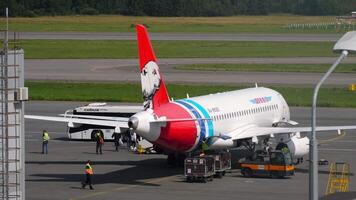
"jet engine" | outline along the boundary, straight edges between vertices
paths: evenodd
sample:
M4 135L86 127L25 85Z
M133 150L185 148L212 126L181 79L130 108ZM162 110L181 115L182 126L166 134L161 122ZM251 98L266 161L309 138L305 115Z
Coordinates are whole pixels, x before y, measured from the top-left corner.
M297 158L295 159L301 158L305 155L309 153L309 138L307 137L299 137L296 135L294 136L292 136L286 143L291 153L293 158Z

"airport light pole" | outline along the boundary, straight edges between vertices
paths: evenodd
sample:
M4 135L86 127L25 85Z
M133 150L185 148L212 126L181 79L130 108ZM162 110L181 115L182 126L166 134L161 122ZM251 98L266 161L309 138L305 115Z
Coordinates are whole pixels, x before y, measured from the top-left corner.
M326 73L317 84L314 89L312 104L312 131L310 136L309 149L309 161L310 159L309 168L309 200L318 200L318 157L317 140L315 132L316 132L316 107L317 97L320 87L329 76L344 58L350 53L356 51L356 31L352 31L346 33L334 46L333 50L337 52L341 52L340 56Z

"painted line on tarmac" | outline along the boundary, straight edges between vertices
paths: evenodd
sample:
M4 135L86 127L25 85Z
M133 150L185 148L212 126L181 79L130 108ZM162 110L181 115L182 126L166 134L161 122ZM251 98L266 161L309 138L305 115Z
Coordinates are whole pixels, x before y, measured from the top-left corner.
M142 185L129 185L131 186L127 186L119 187L109 190L98 192L97 192L80 197L76 198L70 198L67 200L76 200L87 199L95 197L102 195L107 194L111 192L126 190L134 188L141 186ZM142 183L150 184L159 183L165 180L168 180L174 177L176 177L176 175L172 176L171 176L155 179L150 181L144 182Z
M337 140L332 142L341 143L356 143L356 140L352 141L346 140ZM356 200L356 199L355 198L355 200Z
M336 137L325 140L323 140L317 144L323 144L335 141L340 139L346 136L346 132L344 132L340 135L336 136Z
M343 149L329 148L321 148L318 150L323 151L336 151L351 152L356 152L356 149Z

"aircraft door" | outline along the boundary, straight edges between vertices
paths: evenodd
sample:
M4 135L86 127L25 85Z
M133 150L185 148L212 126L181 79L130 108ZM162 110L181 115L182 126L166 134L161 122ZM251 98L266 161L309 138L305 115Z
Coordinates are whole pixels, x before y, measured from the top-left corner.
M280 99L280 105L279 103L280 108L278 109L281 109L281 116L279 116L281 122L282 121L289 121L290 117L290 113L289 108L285 100L281 94L278 94L278 98Z

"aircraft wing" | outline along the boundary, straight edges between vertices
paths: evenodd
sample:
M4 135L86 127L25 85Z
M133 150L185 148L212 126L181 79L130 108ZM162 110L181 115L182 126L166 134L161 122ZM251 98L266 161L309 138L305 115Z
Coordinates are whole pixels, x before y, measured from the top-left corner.
M311 127L262 127L248 126L244 126L246 127L239 128L225 135L230 136L232 140L236 140L249 138L268 135L279 134L287 133L304 132L311 132ZM316 131L336 131L347 130L356 129L356 125L351 125L353 126L320 126L316 127Z
M86 124L97 125L114 127L116 129L122 128L127 129L128 127L127 121L121 120L107 119L100 118L102 119L100 119L93 116L91 117L93 118L81 118L61 117L43 116L31 115L25 115L25 118L28 119L32 119L49 121L64 122L70 124Z
M130 118L124 117L111 117L103 116L87 115L79 115L65 114L61 114L58 116L61 116L65 118L76 118L93 119L103 120L118 121L125 122L127 123L129 119Z

